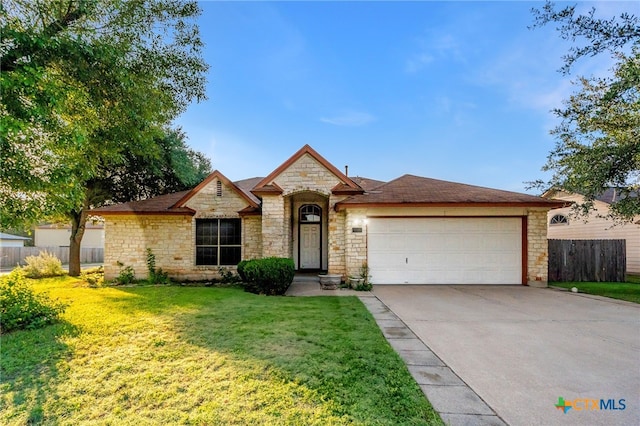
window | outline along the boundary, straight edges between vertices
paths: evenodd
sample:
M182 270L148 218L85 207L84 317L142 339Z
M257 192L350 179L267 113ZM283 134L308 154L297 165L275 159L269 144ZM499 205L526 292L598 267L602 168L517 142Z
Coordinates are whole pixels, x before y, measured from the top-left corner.
M196 265L226 266L237 265L241 259L241 223L240 219L198 219L196 222Z
M315 205L303 205L300 209L300 217L299 219L300 223L317 223L321 222L321 210L319 206Z
M218 180L217 182L216 180L216 195L217 197L221 197L222 195L222 182Z
M557 214L552 217L550 221L550 225L568 225L568 218L564 215L560 214Z

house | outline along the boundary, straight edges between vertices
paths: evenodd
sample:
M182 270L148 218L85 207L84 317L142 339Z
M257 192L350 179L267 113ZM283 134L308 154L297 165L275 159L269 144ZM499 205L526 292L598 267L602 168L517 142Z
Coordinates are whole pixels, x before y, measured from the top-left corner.
M614 225L611 220L605 218L609 212L610 205L616 201L619 194L614 188L610 188L594 200L594 209L586 218L575 217L570 206L563 207L550 210L547 215L548 228L547 233L549 239L573 239L577 240L592 239L626 239L626 257L627 273L640 274L640 216L630 223ZM582 195L552 190L546 192L542 197L564 200L570 203L582 203L586 200Z
M107 280L117 276L121 265L132 266L138 277L146 276L146 249L150 248L156 257L156 265L178 279L206 279L217 275L219 266L232 267L242 259L276 256L293 258L298 271L326 271L344 276L357 275L363 263L367 261L373 284L529 284L544 286L547 280L547 258L546 225L547 211L565 203L524 194L406 175L385 183L369 179L348 177L309 146L305 146L265 177L232 182L217 170L193 189L145 200L102 207L91 212L105 218L105 272Z
M0 247L24 247L25 241L31 240L31 238L14 235L0 232Z
M67 247L70 245L71 225L67 224L42 224L35 227L34 232L36 247ZM88 223L85 224L85 232L82 239L81 248L104 248L104 241L105 235L104 228L104 224L100 223Z

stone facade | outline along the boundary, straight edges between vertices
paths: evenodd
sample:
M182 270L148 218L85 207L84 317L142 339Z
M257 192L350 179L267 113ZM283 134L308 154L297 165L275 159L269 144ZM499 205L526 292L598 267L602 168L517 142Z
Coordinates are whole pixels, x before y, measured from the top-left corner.
M221 192L218 196L218 180L214 179L190 199L187 202L185 206L196 211L196 218L217 218L221 217L230 218L239 218L238 212L247 206L247 201L237 193L230 187L221 182Z
M285 217L284 198L279 195L264 195L262 201L262 225L261 229L262 241L262 257L288 257L288 245L283 236L285 233Z
M147 277L146 251L149 247L156 257L156 265L175 277L187 275L193 268L194 246L192 238L192 216L119 215L106 217L105 228L106 233L104 259L105 279L110 280L116 278L120 272L119 261L124 267L129 266L133 267L136 277L142 279Z
M346 222L346 215L345 211L335 212L335 203L345 197L339 197L337 201L333 195L330 200L329 218L328 257L328 273L333 274L339 274L346 278L347 274L346 255L347 245L345 236Z
M547 226L546 222L547 216L547 210L537 211L533 210L528 212L527 221L527 249L528 253L527 262L527 281L528 285L538 287L546 287L548 278L548 255Z
M350 209L346 211L345 230L345 250L346 272L348 276L359 276L361 267L367 260L367 250L366 209Z
M339 184L340 180L309 154L305 154L284 171L272 180L283 190L283 196L306 191L316 192L329 197L332 188Z
M260 258L262 255L262 220L261 216L244 216L242 223L242 232L243 250L242 259L251 259Z
M239 190L220 175L212 175L184 205L194 212L182 209L180 214L115 214L105 216L105 275L107 279L114 279L120 271L120 264L133 267L138 279L147 276L146 249L151 249L156 257L156 265L176 279L204 280L218 276L218 266L196 266L195 245L196 220L203 218L239 218L242 222L242 259L276 256L293 258L298 266L300 241L299 210L305 204L316 204L322 209L320 248L321 269L344 277L357 276L368 255L367 217L419 217L526 217L526 280L530 285L545 286L547 281L547 242L546 235L547 209L534 207L411 207L349 207L336 210L336 204L346 199L348 195L336 195L331 191L342 182L335 168L326 166L317 157L307 152L290 160L263 184L273 187L261 193L261 213L256 207L255 200ZM282 188L282 193L273 192L274 187Z
M238 212L247 206L247 201L232 188L221 181L221 193L218 193L218 180L214 179L187 201L186 206L194 210L196 215L175 216L171 215L127 215L107 216L105 224L105 279L115 279L120 271L119 262L126 266L132 266L138 279L147 278L148 270L146 262L147 248L151 249L156 257L156 265L175 279L194 280L205 280L219 277L218 266L208 266L196 265L195 246L196 219L208 218L240 218ZM260 229L262 225L260 216L247 216L242 221L242 259L261 257L262 243Z
M296 203L292 203L292 199L303 198L303 194L307 193L316 194L324 201L317 201L323 211L328 211L328 235L323 235L328 241L328 253L323 253L323 259L328 257L328 268L330 273L345 274L344 253L343 238L337 237L340 241L336 243L336 236L332 230L339 220L338 215L333 209L334 204L345 197L335 197L330 191L341 182L334 174L309 154L305 154L295 161L281 173L274 177L270 183L274 183L284 190L280 195L264 195L262 201L262 213L263 223L262 228L263 256L296 257L292 232L295 227L293 223L293 210Z

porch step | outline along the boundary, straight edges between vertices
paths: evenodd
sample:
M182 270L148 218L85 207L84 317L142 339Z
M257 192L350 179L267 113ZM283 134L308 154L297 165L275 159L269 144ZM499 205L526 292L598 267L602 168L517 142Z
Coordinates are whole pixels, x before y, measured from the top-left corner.
M318 275L318 274L310 274L299 273L294 276L293 283L308 284L319 284L320 282Z

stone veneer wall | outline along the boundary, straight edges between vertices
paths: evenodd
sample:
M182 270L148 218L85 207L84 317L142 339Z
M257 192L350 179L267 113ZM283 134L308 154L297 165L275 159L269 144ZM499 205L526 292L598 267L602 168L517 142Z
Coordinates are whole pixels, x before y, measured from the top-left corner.
M179 276L192 272L193 266L194 246L192 236L192 216L157 216L145 215L141 216L127 215L120 216L109 216L105 218L105 252L104 257L105 279L110 280L116 278L120 272L119 261L125 266L132 266L137 278L143 279L147 277L146 249L150 248L156 256L156 264L172 276Z
M284 200L282 196L278 195L264 195L262 198L262 224L261 228L262 244L262 257L287 257L287 248L289 244L284 238L285 230L285 219Z
M307 154L301 157L288 168L275 178L274 182L283 189L283 197L297 192L306 191L312 191L327 195L331 194L331 189L340 183L339 179L311 156Z
M292 221L293 217L292 206L292 202L291 197L287 197L283 199L284 221L284 227L282 235L285 242L284 247L284 251L285 255L282 257L293 258L293 254Z
M547 287L548 273L548 253L547 230L547 210L541 211L529 211L527 218L528 265L527 281L530 286L543 287Z
M216 196L216 185L217 179L214 179L187 202L186 206L196 211L198 217L218 217L239 218L238 212L249 205L246 199L237 194L234 190L227 186L223 182L222 189L222 196Z
M248 206L247 200L240 196L231 188L223 184L221 196L216 196L216 181L215 179L187 202L186 206L196 211L195 216L154 215L122 215L105 217L105 279L116 278L120 271L117 261L133 267L137 278L146 278L148 273L146 262L146 249L150 248L156 256L156 265L175 279L204 280L219 277L218 266L195 266L195 220L202 218L240 218L238 211ZM242 219L243 249L242 257L246 259L260 257L262 253L262 225L260 216L248 216Z
M259 216L245 216L242 221L242 234L243 248L242 259L246 260L250 259L259 258L262 256L262 218Z
M303 155L273 180L284 192L280 195L264 195L262 202L262 215L263 219L262 234L263 257L272 256L293 257L292 218L291 195L306 191L314 192L329 197L328 210L329 231L328 242L328 267L330 273L345 274L344 245L344 213L338 213L333 209L336 202L346 197L336 197L331 194L331 189L340 183L338 178L310 155Z
M346 197L338 197L331 195L329 200L328 221L328 273L333 274L339 274L346 278L347 274L346 255L346 242L345 233L346 211L335 212L335 204Z
M367 261L367 240L366 217L366 209L346 209L345 232L345 248L346 272L348 276L359 276L362 264ZM353 228L361 228L363 232L353 232Z

